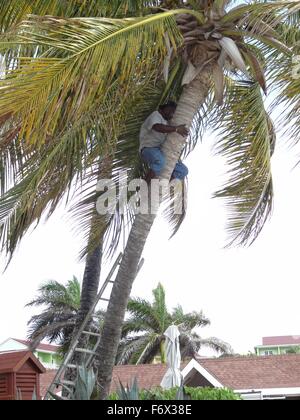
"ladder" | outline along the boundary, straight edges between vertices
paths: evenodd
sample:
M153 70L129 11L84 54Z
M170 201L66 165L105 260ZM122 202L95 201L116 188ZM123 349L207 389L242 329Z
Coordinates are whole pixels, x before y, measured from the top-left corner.
M44 400L51 400L52 396L59 387L63 387L65 396L62 399L69 400L75 388L76 382L65 380L64 376L67 370L70 369L77 373L78 366L70 363L75 353L80 353L83 357L82 365L87 368L90 368L97 354L97 350L101 339L101 334L91 331L87 328L93 319L101 317L95 313L96 307L100 301L108 303L109 299L103 297L104 294L109 284L113 284L115 282L112 278L116 270L121 263L123 255L124 254L120 253L98 293L94 303L87 314L80 327L76 335L73 339L61 365L47 391ZM92 345L92 349L78 347L79 342L85 338L87 343L86 346L89 347L90 341L91 338L97 341ZM145 260L141 258L136 275L137 275L141 268Z

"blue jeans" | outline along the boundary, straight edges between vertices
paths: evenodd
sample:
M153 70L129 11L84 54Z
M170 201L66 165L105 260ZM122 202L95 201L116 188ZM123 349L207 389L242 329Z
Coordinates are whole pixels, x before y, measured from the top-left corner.
M142 149L141 154L143 161L147 163L151 169L152 169L156 176L159 176L165 165L165 157L163 153L160 148L156 147L146 147ZM188 174L188 168L181 162L177 162L174 170L172 176L173 178L183 180Z

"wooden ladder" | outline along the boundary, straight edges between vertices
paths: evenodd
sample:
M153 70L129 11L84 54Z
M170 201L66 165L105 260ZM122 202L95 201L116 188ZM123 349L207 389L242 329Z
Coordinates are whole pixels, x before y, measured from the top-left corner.
M48 388L44 399L49 400L53 399L51 394L55 394L60 386L64 389L64 395L63 399L69 400L75 389L76 383L75 381L69 381L64 379L65 374L68 369L73 369L77 378L78 365L71 364L74 354L79 353L83 354L81 365L87 368L91 367L97 354L97 350L99 346L101 338L101 334L89 330L88 327L94 318L101 318L102 316L95 313L96 307L100 301L108 303L109 299L103 297L108 285L114 283L113 276L116 270L121 263L123 255L124 254L120 253L98 293L94 303L87 314L80 327L76 335L73 339L61 365L58 370L52 382ZM85 348L78 347L78 345L83 339L85 339ZM138 266L137 275L144 262L142 258ZM91 347L90 339L97 340Z

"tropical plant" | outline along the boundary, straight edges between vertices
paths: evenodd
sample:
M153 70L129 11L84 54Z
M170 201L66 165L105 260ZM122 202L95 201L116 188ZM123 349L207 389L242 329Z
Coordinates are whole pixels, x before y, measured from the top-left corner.
M136 377L131 385L127 384L126 388L120 381L119 387L117 390L117 395L119 400L139 400L139 390L138 385Z
M93 18L63 18L47 16L30 16L23 21L22 9L14 1L9 4L18 9L2 9L3 34L0 44L0 52L5 56L6 70L1 82L0 114L1 130L1 182L3 197L0 203L1 239L10 255L29 227L47 210L49 215L74 184L81 193L77 213L88 234L88 250L95 248L110 223L114 234L113 249L125 221L133 222L121 266L113 289L104 327L100 352L99 380L103 398L107 395L127 304L145 242L155 219L155 214L133 216L129 208L128 218L121 216L116 209L114 215L94 219L96 193L89 188L99 179L99 155L115 180L119 169L130 168L130 178L142 173L137 152L138 148L137 133L145 115L164 99L171 97L179 101L173 124L186 124L193 131L185 148L185 139L175 134L170 135L164 146L166 166L160 178L168 179L183 149L185 154L191 151L206 127L218 130L219 140L217 151L228 159L230 177L225 187L215 195L226 199L230 214L229 223L230 243L250 244L260 232L272 209L272 183L270 162L275 140L274 126L264 105L263 91L269 86L276 88L274 106L284 102L287 122L293 121L292 138L299 137L300 126L298 113L300 81L290 71L292 64L292 47L298 48L295 39L299 40L299 1L254 1L235 7L234 0L147 1L111 0L95 2L81 2L77 12L90 7ZM38 6L60 3L46 0L25 3L24 13L28 13L28 3ZM175 231L183 219L171 216ZM75 0L68 2L70 6L79 5ZM86 192L86 198L82 201L82 187Z
M165 338L164 333L170 325L178 325L180 333L180 348L182 358L187 358L194 357L198 352L202 346L206 346L218 352L225 353L232 353L231 347L226 343L214 337L203 339L193 330L198 327L205 327L211 323L201 312L184 313L182 307L178 306L171 312L168 311L165 298L165 290L160 283L157 288L153 291L153 302L138 298L129 300L127 309L129 316L124 323L122 331L122 338L118 353L116 364L122 364L135 363L137 364L150 363L159 355L162 363L166 363L165 346Z
M29 329L28 334L28 338L31 342L33 350L44 339L57 343L61 346L61 350L63 354L67 351L77 320L77 316L80 306L81 287L77 278L73 277L66 285L52 280L48 281L39 288L37 297L28 303L26 307L43 307L42 313L32 316L28 323ZM92 329L99 332L101 326L101 320L97 323L93 322ZM99 311L99 315L104 313Z
M55 400L66 400L64 399L73 400L91 400L93 395L96 391L96 377L95 373L92 369L88 369L82 366L78 366L77 372L77 376L75 380L74 391L69 394L68 398L59 396L51 392L50 395Z
M16 400L23 400L22 394L22 390L20 388L16 388ZM34 386L33 392L32 395L31 400L36 401L37 399L36 387Z

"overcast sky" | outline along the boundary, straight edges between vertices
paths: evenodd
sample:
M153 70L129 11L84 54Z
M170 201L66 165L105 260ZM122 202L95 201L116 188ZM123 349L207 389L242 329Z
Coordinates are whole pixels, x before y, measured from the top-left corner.
M246 353L253 350L254 346L261 343L261 336L300 334L300 320L299 301L300 291L299 278L300 194L299 190L300 169L292 170L297 158L296 150L289 150L280 139L273 160L273 167L275 191L275 206L272 220L267 224L259 238L251 248L224 250L226 213L220 201L211 199L211 195L222 183L222 175L225 169L224 162L218 157L213 156L211 149L214 139L208 136L186 161L190 169L189 186L189 208L187 217L179 233L172 240L168 241L168 228L165 222L159 218L154 226L144 252L145 264L134 285L133 295L150 299L152 290L161 281L166 288L167 302L170 308L180 303L186 311L202 310L211 321L211 326L200 331L204 337L213 335L230 343L236 352ZM46 280L53 279L64 282L74 275L81 279L84 266L77 261L82 239L72 232L72 225L62 207L47 223L42 225L24 239L7 271L0 277L0 342L9 337L25 338L26 334L26 323L33 312L23 307L34 295L39 285Z

